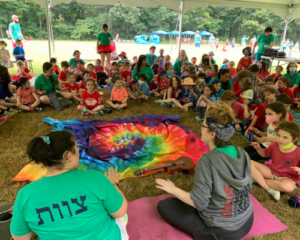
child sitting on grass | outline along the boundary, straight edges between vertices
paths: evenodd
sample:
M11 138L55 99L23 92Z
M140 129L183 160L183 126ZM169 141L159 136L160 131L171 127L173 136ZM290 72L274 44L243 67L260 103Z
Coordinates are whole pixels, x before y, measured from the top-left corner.
M140 102L141 102L144 100L148 101L151 95L150 90L150 89L146 81L147 78L145 74L143 73L142 73L138 75L138 81L137 83L132 85L132 91L129 91L128 93L131 98Z
M1 40L0 43L0 64L1 64L6 67L8 68L12 68L13 66L12 62L10 60L10 54L8 50L4 48L8 47L6 42Z
M289 112L293 102L292 100L287 94L283 93L276 97L276 101L283 103L286 109L287 115L286 113L285 120L290 122L294 122L293 115Z
M83 79L84 80L80 81L79 88L85 90L86 90L86 79L90 79L90 78L92 79L94 78L91 78L90 73L90 72L85 70L83 73ZM75 77L76 79L76 76L74 73ZM83 91L79 92L82 93L82 92Z
M128 94L125 88L123 87L122 86L122 79L120 76L116 76L111 80L114 85L114 87L112 90L110 99L105 102L111 107L120 111L124 108L127 107Z
M212 105L212 103L216 103L215 90L214 86L211 84L207 84L204 88L204 92L200 97L197 102L196 107L196 119L197 121L201 121L205 114L206 108L207 110L208 105Z
M251 80L252 84L252 88L254 89L255 92L258 82L263 83L261 79L258 76L259 70L259 66L255 64L252 65L248 68L249 76Z
M111 78L113 74L118 73L120 73L119 69L118 64L117 62L113 62L111 65L111 70L109 71L108 78ZM106 82L108 83L107 80Z
M84 90L83 88L80 92L80 88L79 86L75 81L75 75L72 73L68 73L67 78L67 82L64 86L65 89L67 89L67 91L72 93L73 95L73 99L79 102L80 102L80 95L83 91Z
M300 131L299 126L295 123L287 122L283 122L275 129L276 137L276 141L271 144L267 149L262 149L259 143L255 142L251 144L257 151L260 156L264 158L271 158L273 162L268 166L251 160L251 171L253 180L272 196L276 201L280 201L280 192L292 192L296 189L296 184L299 184L300 164L300 148L296 145L300 136Z
M227 68L229 64L229 60L226 58L223 59L223 64L220 68L220 71L222 69L226 69Z
M83 73L85 70L84 64L83 64L82 60L77 60L76 63L76 68L75 66L73 73L74 71L76 81L78 82L83 79Z
M217 102L221 97L224 91L224 89L221 89L221 82L218 78L216 81L215 79L212 83L213 87L214 85L215 91L215 96Z
M271 103L272 103L276 102L277 90L273 88L268 88L264 89L262 93L264 100L265 100L263 104L266 106Z
M95 62L95 69L94 70L96 73L100 71L103 72L104 72L104 69L102 65L101 67L101 60L99 59L98 58Z
M29 79L32 79L32 76L30 75L30 71L26 66L23 61L19 60L16 62L17 68L18 66L18 71L16 75L12 76L12 78L14 81L18 81L20 77L25 77Z
M276 141L276 137L275 128L277 128L280 123L285 121L286 110L284 106L281 102L274 102L266 106L265 110L266 120L267 125L268 123L267 131L260 131L256 128L252 128L254 133L257 135L254 135L253 141L260 143L261 148L266 149L271 143ZM256 149L252 146L248 146L244 148L245 150L249 155L251 160L257 161L262 160L261 156L257 153ZM268 159L264 159L263 160L267 160Z
M208 67L205 67L204 72L206 76L205 80L205 84L209 84L210 80L211 82L212 77L210 75L211 71L211 67L210 66L206 66Z
M293 102L292 105L293 107L294 101L294 94L292 90L288 86L290 79L286 77L283 77L279 79L277 85L278 83L278 90L280 94L285 93L291 98Z
M34 112L41 112L42 110L42 108L38 108L38 107L41 102L35 92L35 91L30 85L29 79L25 77L20 77L19 82L19 86L20 86L17 91L17 107L21 110L18 112L25 112L23 111Z
M239 97L242 92L241 87L241 82L243 78L249 77L249 75L248 71L244 70L240 71L235 77L235 80L232 85L233 85L233 90L235 97L236 101L239 101Z
M16 46L13 50L13 56L14 56L16 61L20 60L24 62L25 64L26 69L28 66L27 67L27 62L25 56L25 52L22 46L22 41L20 39L16 39Z
M224 103L230 107L231 107L235 116L236 120L236 124L237 124L241 123L244 119L244 109L243 105L239 103L239 102L235 100L235 97L233 92L229 90L225 90L222 95L220 99L221 99L222 103Z
M274 84L274 79L270 77L267 77L265 80L264 86L265 84L265 89L270 88L271 88L275 89L276 92L276 96L280 94L278 91L279 90L276 90ZM262 99L262 103L266 102L265 101L264 97L263 96L263 91L261 91L258 93L258 97Z
M190 71L188 67L184 68L182 71L182 75L181 79L183 80L188 77L190 76Z
M168 80L171 80L171 76L173 75L172 71L173 73L172 67L172 63L170 62L166 62L164 66L165 71L166 70L168 77L167 75Z
M0 65L0 102L1 100L2 99L11 98L13 97L13 88L14 86L12 85L11 78L8 71L8 68L5 67ZM12 100L14 99L10 99Z
M215 76L217 76L218 72L218 65L217 64L213 64L212 67L210 75L213 79Z
M97 80L97 76L95 71L94 73L95 66L94 68L94 65L90 63L90 64L87 65L87 71L91 72L90 73L90 77L96 80Z
M162 69L156 77L158 85L157 89L154 89L150 92L155 96L159 96L163 97L165 93L166 92L169 85L169 80L167 78L167 74L166 70Z
M268 76L274 78L274 84L278 82L277 81L284 75L282 75L283 67L281 66L277 66L275 70L275 73Z
M132 72L130 68L131 68L130 62L126 61L124 64L124 70L122 72L122 76L126 83L129 84L131 81Z
M182 87L180 77L176 75L173 75L168 88L164 95L163 100L159 100L154 102L158 104L167 107L171 107L173 106L169 103L173 103L173 99L179 99Z
M262 80L263 80L270 74L268 70L268 66L266 62L262 60L261 62L260 60L259 66L259 70L260 68L258 75L258 77Z
M191 60L191 62L195 68L195 71L198 72L198 65L196 64L197 62L197 58L196 57L192 57Z
M69 70L69 65L67 61L62 61L61 63L61 67L62 69L59 74L58 79L60 83L60 85L64 86L67 82L67 76L70 71Z
M94 79L90 78L86 80L85 79L86 88L87 89L82 92L81 99L81 104L77 106L77 109L82 112L83 117L84 116L89 117L90 114L99 115L103 116L103 111L104 107L103 102L103 97L96 90L96 85Z
M53 69L54 73L58 76L61 70L60 69L58 65L57 66L57 62L56 58L52 58L51 57L50 62L53 66Z
M195 91L196 91L199 96L202 94L203 90L203 88L201 84L200 83L200 77L199 79L198 75L194 74L192 74L191 73L190 78L192 78L194 83L195 83L194 87L193 87ZM205 80L203 79L202 79L203 81ZM202 88L202 89L200 88L201 86ZM205 75L204 72L203 74Z
M230 77L231 81L236 74L236 68L234 68L235 64L235 62L234 61L230 61L228 67L225 69L228 69L231 75Z

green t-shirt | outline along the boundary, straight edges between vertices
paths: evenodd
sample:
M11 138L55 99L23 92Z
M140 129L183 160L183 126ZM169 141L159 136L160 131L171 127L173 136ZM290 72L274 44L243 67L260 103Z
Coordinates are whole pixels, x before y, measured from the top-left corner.
M178 61L177 60L173 66L173 70L175 70L177 74L181 73L181 70L182 62ZM189 60L185 60L184 62L188 62L189 65L191 65L193 64L187 61Z
M13 30L12 34L14 39L14 40L18 39L22 40L21 33L21 28L19 23L16 23L12 22L11 24L10 22L9 29Z
M157 56L155 55L154 54L151 58L150 53L146 53L148 54L145 54L147 61L148 65L151 66L154 64L155 59L157 59Z
M211 65L217 64L216 63L215 59L211 59Z
M228 88L229 90L233 89L232 83L230 79L228 79ZM210 84L212 84L213 81L218 80L220 79L217 77L215 77L211 79L209 83ZM227 90L223 88L223 83L221 80L221 89Z
M110 45L110 42L109 37L110 37L112 41L113 39L113 37L111 33L109 32L106 33L108 34L104 34L103 32L100 32L98 35L97 40L101 41L100 42L100 45Z
M195 34L194 40L195 38L195 43L200 43L201 36L198 34L196 36Z
M238 158L238 154L237 150L235 146L226 146L224 147L217 147L213 149L216 150L217 150L225 153L234 158Z
M286 73L282 76L285 77L286 77L290 79L290 81L288 85L288 86L293 87L295 85L297 85L298 87L300 80L300 73L297 72L293 75L288 74L290 73Z
M69 61L69 66L71 66L72 64L73 67L71 71L74 71L74 68L76 68L76 61L78 61L74 59L76 58L71 58ZM85 64L84 59L83 61L80 57L79 60L80 60L83 62L83 66Z
M119 60L118 63L118 67L121 68L121 64L125 64L121 61L123 60ZM130 60L126 59L125 58L125 62L130 62ZM123 65L123 67L124 67L124 66Z
M274 43L275 41L275 36L272 34L271 34L268 36L264 35L266 34L264 33L260 35L259 35L256 41L260 42L259 43L259 46L257 52L258 53L259 53L263 54L265 49L269 47L273 41Z
M188 62L189 62L189 59L187 58L183 61ZM175 63L179 61L178 58L176 58Z
M102 239L105 240L121 240L121 233L119 228L114 219L108 214L117 212L121 207L123 203L123 198L109 180L102 174L98 172L90 170L70 170L66 172L52 177L46 177L31 183L19 190L14 207L11 225L11 231L14 236L22 236L27 234L32 231L38 235L40 240L66 239L79 240L85 239L94 240Z
M140 69L139 72L139 74L137 74L137 67L134 68L132 74L132 78L136 80L138 80L138 75L142 73L144 73L145 74L147 79L146 80L147 83L151 83L151 79L154 77L154 73L151 67L145 66L145 68L144 69Z
M46 79L44 76L44 74L40 74L35 80L35 89L38 89L42 91L46 91L45 95L53 92L53 90L56 91L58 84L59 86L59 81L56 75L54 73L53 75L55 82L54 87L50 79Z

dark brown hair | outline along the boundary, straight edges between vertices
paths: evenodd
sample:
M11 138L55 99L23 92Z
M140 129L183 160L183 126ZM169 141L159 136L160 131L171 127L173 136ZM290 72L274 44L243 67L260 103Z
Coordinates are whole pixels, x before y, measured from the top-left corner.
M280 118L281 121L285 119L286 113L286 109L283 103L278 101L273 103L268 104L265 108L266 109L264 110L269 109L276 113L277 114L282 113L282 116Z
M298 124L297 124L293 122L289 122L285 121L285 122L280 123L276 129L275 130L276 133L280 132L278 131L280 130L288 132L292 137L294 144L298 145L297 144L297 142L299 138L300 134L300 130Z
M267 92L271 94L275 94L274 93L277 94L276 90L275 89L271 87L272 88L265 88L263 91L263 93ZM275 96L276 96L277 95L275 95Z
M269 82L274 83L274 78L270 77L268 77L265 79L265 83Z
M251 65L248 69L248 71L253 72L259 72L259 70L260 70L258 65L256 64Z
M280 94L280 95L276 97L276 101L282 102L284 104L293 104L293 102L291 98L285 93L284 93Z
M234 93L230 90L225 90L221 96L221 100L224 101L230 101L235 98L235 97Z
M236 82L240 82L243 78L249 77L249 72L246 70L242 70L240 71L239 71L236 77Z
M282 77L277 81L280 81L286 84L287 86L290 81L290 79L286 77Z
M11 78L7 68L5 66L1 66L0 64L0 82L4 84L6 86L11 82Z
M5 44L3 45L7 46L7 43L5 41L1 40L0 43L1 44Z
M43 72L44 74L46 70L47 71L51 68L53 68L53 65L49 62L45 62L43 65ZM53 86L57 85L56 84L55 80L53 76L54 75L50 76L49 77L49 78Z
M252 89L252 83L250 78L248 77L241 79L241 84L242 90L243 92L247 90Z
M61 67L67 67L68 69L69 65L67 61L62 61L61 63Z

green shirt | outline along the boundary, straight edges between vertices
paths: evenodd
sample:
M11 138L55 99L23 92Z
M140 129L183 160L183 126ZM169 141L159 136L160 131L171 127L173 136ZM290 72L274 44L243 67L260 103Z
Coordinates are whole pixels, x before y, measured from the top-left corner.
M229 90L233 89L232 83L230 79L228 79L228 88ZM215 77L211 79L209 83L209 84L213 84L211 83L216 80L220 80L218 77ZM221 89L227 90L223 88L223 82L221 81Z
M154 77L154 73L151 67L145 66L145 68L144 69L140 69L138 75L137 73L137 67L134 68L132 74L132 78L136 80L138 80L138 76L139 74L143 73L145 74L147 78L146 81L147 83L151 83L151 79Z
M271 34L268 36L264 35L266 34L264 33L260 35L259 35L256 41L260 42L259 43L259 46L257 52L258 53L259 53L263 54L265 49L269 47L273 41L274 43L275 41L275 36L272 34Z
M215 59L211 59L211 65L217 64L216 63Z
M46 91L45 95L46 94L47 96L48 94L53 92L56 91L58 84L59 86L59 81L56 75L54 73L53 75L55 82L54 87L50 79L46 79L44 76L44 74L40 74L35 80L35 89L38 89L42 91Z
M76 61L78 61L74 59L76 58L71 58L69 61L69 66L71 66L72 64L73 67L71 71L74 71L74 68L76 68ZM83 61L80 57L79 60L80 60L83 62L83 66L85 64L84 59Z
M21 28L19 23L16 23L12 22L11 24L10 22L9 29L13 30L12 33L14 40L18 39L22 40L21 33Z
M183 61L188 62L190 60L187 58ZM175 63L179 61L178 58L176 58Z
M109 180L102 174L98 172L90 170L70 170L66 172L52 177L44 177L23 187L18 193L14 208L13 216L11 224L11 231L13 235L22 236L27 234L32 231L38 235L40 240L65 239L80 240L84 239L95 240L101 239L106 240L121 240L121 233L119 228L114 219L108 214L117 212L121 207L123 203L123 198Z
M152 66L154 63L155 59L157 59L157 56L155 55L154 54L151 58L150 53L146 53L148 54L145 54L147 61L148 65Z
M290 81L288 85L288 86L293 87L295 85L297 85L298 87L300 80L300 73L297 72L293 75L288 74L290 73L286 73L282 76L285 77L286 77L290 79Z
M103 32L100 32L98 35L97 40L101 41L100 42L100 45L110 45L110 42L109 37L110 37L112 41L113 39L113 37L111 33L109 32L106 33L108 34L104 34Z
M235 146L226 146L224 147L217 147L213 149L216 150L217 150L225 153L234 158L238 158L238 155L237 150Z
M198 34L196 36L195 34L194 40L195 38L195 43L200 43L201 36Z
M121 68L121 64L125 64L121 61L123 60L119 60L118 63L118 67ZM126 59L125 58L125 62L130 62L130 60ZM124 66L123 65L123 67L124 67Z
M173 70L175 70L177 74L181 73L181 69L182 63L181 61L176 61L174 65L173 66ZM187 60L186 60L183 62L187 62L189 63L187 64L192 65L192 63L188 62L188 58Z

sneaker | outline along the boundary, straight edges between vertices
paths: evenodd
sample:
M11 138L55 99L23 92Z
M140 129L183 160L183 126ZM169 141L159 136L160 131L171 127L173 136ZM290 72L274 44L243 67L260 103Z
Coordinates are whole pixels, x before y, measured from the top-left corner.
M116 108L119 110L117 111L122 111L124 109L121 107Z
M105 108L110 109L111 107L109 105L105 105Z
M18 112L21 113L25 113L25 111L21 109L19 109Z
M8 117L7 115L0 118L0 126L5 122Z
M157 104L162 105L162 104L161 100L155 100L154 103Z
M268 193L273 197L275 201L279 201L280 199L280 191L275 190L271 188L269 188Z
M101 111L103 115L103 112L106 113L112 113L112 110L110 109L105 108L105 109L102 110L104 111ZM99 110L99 112L100 112L100 111Z
M42 108L34 108L34 112L42 112Z
M5 116L10 117L14 115L15 113L11 111L6 111L2 114Z
M183 111L187 112L189 109L190 108L182 108Z
M100 111L96 112L97 115L99 115L103 116L103 111Z
M200 122L204 120L198 116L196 116L196 121Z
M10 109L9 111L15 114L16 113L20 112L19 111L18 109Z
M89 117L90 113L88 112L87 108L84 108L83 112L82 110L82 115L86 117Z

